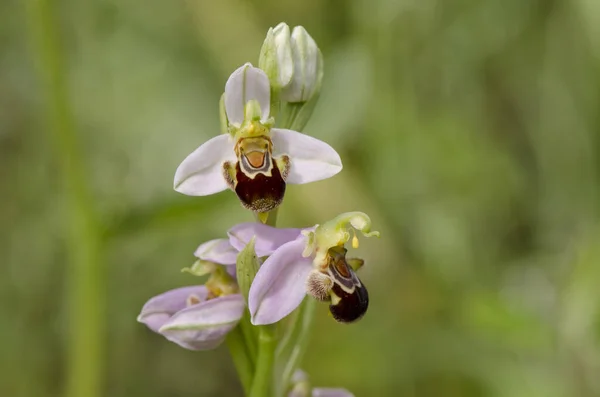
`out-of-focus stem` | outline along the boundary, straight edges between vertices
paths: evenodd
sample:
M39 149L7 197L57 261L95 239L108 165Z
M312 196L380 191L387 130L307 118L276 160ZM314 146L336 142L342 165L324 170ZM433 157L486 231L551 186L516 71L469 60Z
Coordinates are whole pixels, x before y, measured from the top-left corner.
M34 56L40 79L44 87L46 100L46 109L57 157L60 161L68 219L68 240L69 268L68 293L70 321L70 333L68 339L68 364L66 393L67 397L96 397L101 395L101 372L104 347L103 338L104 326L103 322L104 304L103 294L104 286L100 256L101 234L80 153L79 144L72 113L70 107L64 69L61 63L61 52L56 21L52 14L53 6L50 0L24 0L27 10L28 28L31 38Z

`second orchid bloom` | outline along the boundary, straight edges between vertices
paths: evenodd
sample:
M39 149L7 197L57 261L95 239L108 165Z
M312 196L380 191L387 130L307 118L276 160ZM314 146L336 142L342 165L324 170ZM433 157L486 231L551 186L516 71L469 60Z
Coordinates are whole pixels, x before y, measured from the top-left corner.
M296 131L274 127L275 121L269 117L271 104L271 89L268 77L262 70L247 63L233 72L226 83L223 101L228 132L207 141L190 154L178 167L174 180L174 189L181 193L194 196L210 195L230 188L236 193L243 206L255 212L262 213L275 209L283 200L287 183L302 184L329 178L342 170L341 160L337 152L325 142Z
M256 243L256 256L269 256L260 267L250 288L248 302L252 323L256 325L271 324L279 321L298 307L307 294L320 301L328 302L331 314L338 322L352 322L361 318L366 312L368 305L368 292L354 271L364 264L360 258L347 258L345 244L351 239L353 247L358 247L358 240L354 230L360 231L365 236L379 236L379 232L371 231L371 220L366 214L359 212L351 212L340 215L329 222L306 229L279 229L255 223L247 223L236 226L229 232L231 246L241 250L254 236Z

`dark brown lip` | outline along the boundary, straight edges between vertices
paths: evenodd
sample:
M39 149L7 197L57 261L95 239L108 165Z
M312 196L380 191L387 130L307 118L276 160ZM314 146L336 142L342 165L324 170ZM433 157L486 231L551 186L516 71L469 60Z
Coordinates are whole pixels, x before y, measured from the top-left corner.
M369 301L368 292L364 284L355 285L355 289L350 293L337 284L335 282L332 290L340 299L338 303L329 305L329 310L336 321L343 323L349 323L354 322L362 318L365 314L368 308Z
M271 177L259 172L253 178L249 178L240 168L240 162L236 162L236 182L235 191L243 206L255 212L267 212L272 210L278 206L282 201L285 193L286 184L276 163L274 161L271 170Z
M330 290L340 299L333 303L329 307L330 311L337 322L348 323L356 321L363 317L367 310L369 301L367 289L347 262L346 257L347 250L344 247L340 246L331 248L328 252L329 260L327 272L333 281L333 285Z

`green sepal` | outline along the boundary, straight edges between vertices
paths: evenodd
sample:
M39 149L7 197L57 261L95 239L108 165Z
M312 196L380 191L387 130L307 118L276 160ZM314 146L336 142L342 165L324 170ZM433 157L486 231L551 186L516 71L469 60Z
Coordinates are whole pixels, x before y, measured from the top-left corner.
M243 250L238 254L236 262L236 273L238 285L241 293L247 301L250 287L255 276L258 271L260 264L255 252L255 238L253 237Z
M230 129L228 118L226 112L224 100L225 100L225 96L224 92L221 96L219 103L219 112L220 130L222 134L233 134L233 133Z
M216 269L216 265L211 262L205 261L198 259L192 266L181 269L182 273L183 272L189 273L195 276L202 276L213 273Z

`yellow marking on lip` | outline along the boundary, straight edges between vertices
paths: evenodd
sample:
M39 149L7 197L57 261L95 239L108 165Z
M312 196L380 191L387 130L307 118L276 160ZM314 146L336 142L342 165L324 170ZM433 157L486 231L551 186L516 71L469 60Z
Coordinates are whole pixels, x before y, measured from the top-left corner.
M265 158L265 153L263 152L256 151L252 151L247 153L246 152L245 156L251 166L255 168L259 168L263 166Z

